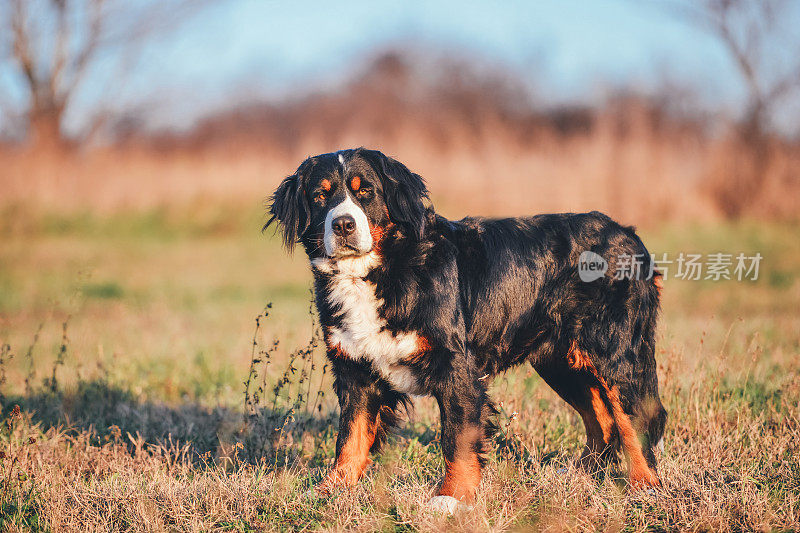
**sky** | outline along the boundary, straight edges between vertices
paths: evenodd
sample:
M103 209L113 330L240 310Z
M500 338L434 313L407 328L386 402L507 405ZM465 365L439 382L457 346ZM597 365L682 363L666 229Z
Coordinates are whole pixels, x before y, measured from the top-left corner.
M147 119L156 127L185 127L202 114L225 107L243 99L278 99L332 88L360 69L367 57L389 47L412 47L417 51L451 51L475 61L501 65L518 71L545 103L596 102L613 86L625 86L644 91L655 90L668 78L679 85L693 86L703 102L719 109L735 109L745 96L737 70L719 42L701 29L680 19L653 0L495 0L383 1L354 0L346 2L247 0L217 0L144 49L139 60L124 71L124 85L109 82L121 77L103 62L97 65L76 102L69 120L76 126L97 101L103 97L119 110L146 108L159 110Z
M740 96L737 72L716 40L652 3L633 0L429 1L376 1L356 0L347 2L240 0L227 0L208 9L181 28L178 37L146 55L144 70L170 73L163 91L173 103L168 107L185 106L178 114L191 117L193 107L222 107L230 98L267 96L273 98L329 88L357 71L369 54L393 45L433 51L446 50L481 61L505 65L520 72L548 101L556 102L599 98L605 88L619 83L646 90L663 81L665 72L679 81L697 82L714 101L733 105Z

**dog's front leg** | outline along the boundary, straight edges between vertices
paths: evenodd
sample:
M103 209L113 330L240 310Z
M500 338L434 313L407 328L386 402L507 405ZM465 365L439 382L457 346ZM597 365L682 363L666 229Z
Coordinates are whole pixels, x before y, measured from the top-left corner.
M359 480L370 463L370 451L375 451L384 439L388 428L396 422L396 408L403 400L399 394L390 394L380 384L368 364L349 360L333 360L333 369L335 376L334 388L338 396L341 412L337 439L335 465L317 488L318 493L325 493L336 486L352 486Z
M481 477L481 472L484 460L483 456L486 450L486 430L492 408L487 396L484 384L467 367L453 370L449 378L435 393L441 413L442 433L441 442L445 465L445 476L438 492L438 496L449 496L467 504L473 502Z

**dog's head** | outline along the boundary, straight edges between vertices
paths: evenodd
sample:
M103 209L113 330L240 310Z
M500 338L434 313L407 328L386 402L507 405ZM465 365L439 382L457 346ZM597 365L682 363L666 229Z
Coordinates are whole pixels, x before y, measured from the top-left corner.
M422 239L425 230L427 191L423 179L410 171L402 164L378 151L360 148L315 156L304 160L294 174L284 179L271 198L270 211L271 217L264 229L277 220L283 231L284 244L291 251L298 241L303 244L310 258L326 257L337 258L367 254L377 246L382 235L393 224L405 238Z

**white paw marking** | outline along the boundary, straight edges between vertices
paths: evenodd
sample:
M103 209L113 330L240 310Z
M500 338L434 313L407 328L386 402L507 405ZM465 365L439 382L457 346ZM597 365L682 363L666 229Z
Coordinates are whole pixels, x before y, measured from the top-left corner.
M459 511L465 511L472 510L473 507L451 496L440 495L432 498L428 503L429 508L440 513L452 515Z

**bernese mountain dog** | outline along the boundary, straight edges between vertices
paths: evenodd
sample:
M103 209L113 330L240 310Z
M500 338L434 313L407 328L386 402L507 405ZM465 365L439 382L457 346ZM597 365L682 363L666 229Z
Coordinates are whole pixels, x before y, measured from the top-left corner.
M359 148L310 157L279 185L271 199L269 225L276 220L282 229L285 246L291 251L298 241L306 250L314 277L315 300L335 381L334 386L341 410L334 467L317 488L324 493L336 486L356 483L414 395L433 395L441 412L441 444L446 470L437 495L468 503L474 499L495 425L496 410L487 394L489 378L527 360L554 391L578 412L584 422L587 441L578 463L589 470L601 468L623 451L628 463L630 484L637 487L659 486L654 449L663 435L667 415L659 397L654 350L660 286L648 252L635 231L598 212L497 219L470 217L453 222L435 213L423 179L396 160L374 150ZM581 281L578 258L588 250L608 261L606 273L591 281ZM639 257L641 274L617 275L620 257Z

